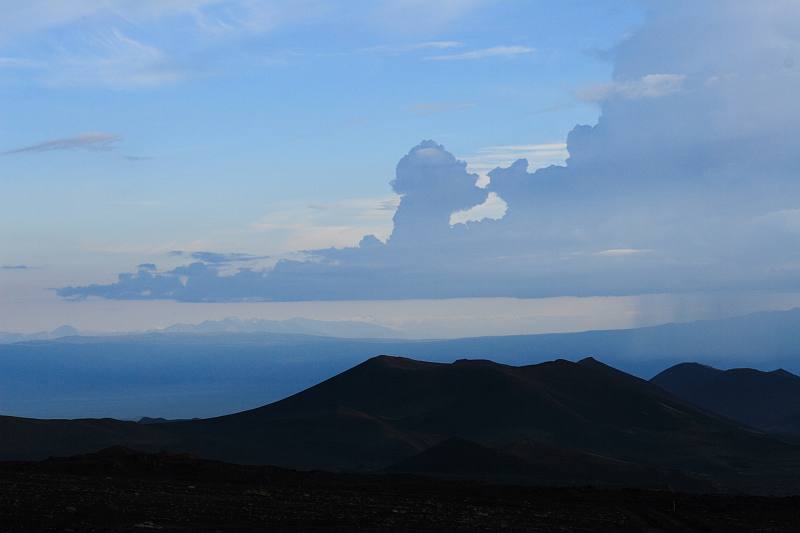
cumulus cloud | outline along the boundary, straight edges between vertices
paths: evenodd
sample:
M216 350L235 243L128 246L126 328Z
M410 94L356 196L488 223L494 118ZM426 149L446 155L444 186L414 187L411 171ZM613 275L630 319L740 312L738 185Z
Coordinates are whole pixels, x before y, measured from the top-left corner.
M27 146L2 152L3 155L8 155L26 153L37 153L62 150L78 150L105 151L113 149L121 139L118 135L108 133L97 132L93 133L86 133L68 137L48 140L40 142Z
M308 250L304 259L279 260L271 269L224 271L211 263L197 262L164 272L144 270L120 276L115 283L61 289L63 297L167 298L185 301L372 299L501 296L607 295L745 289L795 289L800 281L800 249L797 245L800 207L800 102L795 95L800 94L800 3L776 0L767 9L755 2L678 0L669 3L650 1L647 22L613 51L615 74L597 101L602 113L596 125L577 125L568 136L565 164L536 168L523 158L486 172L487 181L479 184L475 169L433 141L422 142L400 160L391 185L399 198L388 239L366 235L356 245ZM453 216L502 199L505 211L501 216L453 224Z

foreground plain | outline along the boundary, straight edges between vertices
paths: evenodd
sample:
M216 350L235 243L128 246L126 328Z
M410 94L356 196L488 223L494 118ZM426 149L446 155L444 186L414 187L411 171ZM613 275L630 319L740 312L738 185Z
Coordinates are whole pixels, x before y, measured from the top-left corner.
M26 463L0 463L0 520L3 532L108 531L112 532L267 531L338 531L425 532L430 531L631 532L787 532L800 530L800 497L777 498L728 495L693 495L663 491L513 487L463 481L445 481L411 476L361 475L293 471L271 467L244 466L201 460L184 455L142 454L119 448L85 456Z

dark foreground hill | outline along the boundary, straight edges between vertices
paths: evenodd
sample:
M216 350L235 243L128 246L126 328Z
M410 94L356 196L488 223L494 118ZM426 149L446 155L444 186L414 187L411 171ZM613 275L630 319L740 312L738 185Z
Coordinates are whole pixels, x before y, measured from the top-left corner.
M466 481L445 481L402 475L364 475L290 471L271 467L234 465L169 454L146 455L118 448L91 455L33 463L0 463L0 529L5 533L72 531L132 532L152 531L175 532L233 532L256 531L409 532L462 531L647 533L654 532L786 533L800 530L800 499L723 495L697 495L666 491L604 490L585 488L539 488L492 485Z
M789 436L800 437L800 377L782 369L766 372L748 368L722 370L695 363L683 363L667 369L653 378L652 382L669 391L676 396L708 410L757 428L770 432Z
M692 406L652 384L588 358L577 363L561 360L518 368L482 360L463 360L450 364L422 362L398 357L379 356L293 396L261 408L211 419L145 424L108 420L39 420L0 417L0 459L37 459L91 452L104 447L122 445L141 450L187 452L200 457L238 463L275 465L292 468L374 472L390 470L450 477L483 478L501 482L558 485L586 485L662 488L673 487L697 491L732 490L800 493L800 448Z

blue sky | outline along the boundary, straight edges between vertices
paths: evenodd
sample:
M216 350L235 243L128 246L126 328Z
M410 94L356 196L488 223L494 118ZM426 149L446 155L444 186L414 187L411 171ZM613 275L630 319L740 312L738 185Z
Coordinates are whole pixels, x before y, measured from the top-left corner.
M593 122L596 107L574 99L575 89L608 77L610 66L590 54L612 46L636 21L639 13L616 2L566 2L556 9L544 2L234 2L76 2L56 8L58 2L32 2L0 15L3 37L0 41L0 150L9 151L94 132L119 137L104 150L67 150L10 154L0 159L3 183L2 225L15 228L11 247L3 246L3 262L60 264L58 256L40 257L41 252L68 253L76 247L189 248L198 241L210 248L237 251L240 244L253 253L274 252L275 246L248 233L249 226L276 211L293 211L299 205L391 196L388 184L398 157L423 138L435 138L460 156L479 158L480 151L492 146L561 143L576 122ZM27 15L46 19L27 25ZM439 56L468 59L431 60Z
M251 299L306 300L489 297L629 297L643 294L795 289L793 241L800 212L793 203L791 143L771 141L797 127L794 64L798 41L789 24L798 14L791 2L777 1L758 15L735 2L677 2L668 7L645 1L519 1L465 0L325 1L182 0L178 1L37 0L3 7L0 30L0 265L29 267L0 269L0 319L19 329L68 321L98 297L115 299L121 323L136 299L166 310L165 300L235 302ZM485 186L489 170L525 157L530 166L493 179L488 189L470 190L469 198L490 199L474 218L507 216L501 222L444 227L441 242L421 229L436 204L434 189L392 190L396 164L404 156L429 184L439 178L412 149L425 139L434 139L438 150L468 163L464 172L454 162L447 174L469 189L474 171ZM191 291L158 293L148 280L182 279L194 252L251 254L223 264L204 261L189 274ZM369 233L387 243L395 215L413 222L399 228L385 253L363 247L308 255L302 251L354 247ZM242 271L269 272L279 260L280 290L245 277L218 279ZM407 257L431 271L402 267L399 293L380 281L392 278L391 257ZM725 161L754 154L746 159L771 174L758 183L751 168L729 176ZM574 158L565 174L532 171L567 159L567 136L579 124L595 125L599 127L575 131L568 151ZM159 270L127 285L113 285L119 273L136 273L139 264L155 264ZM650 152L654 168L665 154L678 154L655 173L630 154ZM76 287L62 296L84 298L67 309L52 288ZM330 287L342 273L360 286ZM456 269L427 249L448 250ZM556 184L519 188L517 182ZM402 233L423 238L402 243ZM476 279L493 279L479 291ZM440 198L454 200L454 188ZM751 241L737 241L744 230Z

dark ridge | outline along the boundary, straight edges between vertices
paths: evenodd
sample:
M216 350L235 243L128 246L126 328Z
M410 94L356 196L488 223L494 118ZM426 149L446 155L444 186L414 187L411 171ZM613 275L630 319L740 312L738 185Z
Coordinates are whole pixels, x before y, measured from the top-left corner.
M736 368L725 371L699 364L685 363L667 369L653 378L653 382L676 396L707 410L758 429L793 438L800 438L800 377L781 369L766 372L749 368Z
M158 424L168 422L169 420L164 418L158 417L153 418L149 417L143 417L138 420L139 425L140 424Z

